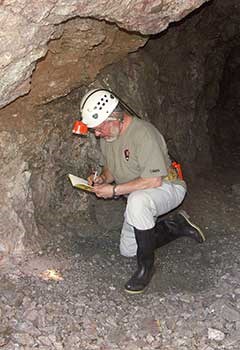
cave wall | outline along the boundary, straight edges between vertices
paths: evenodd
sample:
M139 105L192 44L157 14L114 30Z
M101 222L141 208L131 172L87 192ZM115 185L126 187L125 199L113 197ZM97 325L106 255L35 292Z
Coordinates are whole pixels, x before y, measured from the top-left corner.
M0 111L0 153L3 158L1 176L1 198L0 249L5 255L11 252L18 252L29 247L36 249L50 239L52 235L93 234L100 229L120 227L123 202L114 202L115 211L109 219L109 208L114 204L110 201L100 201L93 197L73 189L65 177L68 172L85 176L96 167L99 158L98 143L92 135L87 138L79 138L72 135L71 128L74 121L79 114L79 101L89 87L104 87L112 89L140 115L154 123L166 137L171 153L183 162L185 173L193 175L201 168L211 166L211 158L209 140L209 119L218 102L221 83L226 59L233 48L239 44L239 2L232 0L227 4L222 0L215 0L177 24L172 25L164 32L155 36L143 47L148 38L120 30L114 25L87 19L76 18L62 25L60 37L49 43L49 51L45 58L39 62L32 78L32 88L31 93L16 100ZM197 168L191 166L197 163Z
M3 209L0 214L0 235L1 239L0 250L5 255L11 252L19 252L25 248L37 249L54 234L69 230L69 226L73 232L77 216L81 222L75 229L80 232L86 232L87 228L94 227L94 223L87 213L91 211L89 201L85 193L72 192L66 177L67 172L86 174L91 167L89 159L93 159L93 153L96 155L95 138L80 140L72 137L71 129L75 118L79 116L79 102L81 94L81 90L74 92L75 83L83 86L89 84L104 66L120 59L128 53L134 51L146 42L146 38L136 34L130 34L119 29L116 25L94 20L76 18L68 21L63 25L61 38L49 43L49 52L43 61L39 62L32 80L32 88L31 93L18 99L0 110L0 153L2 161L1 178L1 200ZM67 96L65 100L56 97L72 90L71 98ZM52 100L52 104L47 103Z

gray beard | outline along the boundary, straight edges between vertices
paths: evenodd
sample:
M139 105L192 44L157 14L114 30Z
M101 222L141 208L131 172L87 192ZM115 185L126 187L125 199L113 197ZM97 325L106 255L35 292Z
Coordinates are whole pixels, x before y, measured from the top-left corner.
M111 137L105 138L105 141L110 143L113 142L118 139L118 136L114 136L116 137Z
M111 131L111 135L105 138L105 141L108 142L113 142L118 139L118 138L120 134L120 127L118 126L112 126Z

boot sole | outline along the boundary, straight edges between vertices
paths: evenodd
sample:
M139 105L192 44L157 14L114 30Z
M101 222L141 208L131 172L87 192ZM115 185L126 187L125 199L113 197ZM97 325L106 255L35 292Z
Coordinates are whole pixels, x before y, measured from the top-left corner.
M203 233L199 227L191 222L189 218L189 215L183 210L181 210L177 213L181 215L182 215L189 224L197 230L202 239L202 240L203 241L198 243L203 243L205 240L206 242L206 239Z
M151 282L152 278L156 271L154 266L153 269L152 273L151 278L148 284L141 290L133 291L135 290L129 290L125 288L124 287L124 291L128 293L129 294L141 294L145 292L148 288Z
M129 294L133 295L142 294L146 291L147 287L146 286L143 290L137 291L132 291L125 289L127 288L124 289L126 293L127 292Z

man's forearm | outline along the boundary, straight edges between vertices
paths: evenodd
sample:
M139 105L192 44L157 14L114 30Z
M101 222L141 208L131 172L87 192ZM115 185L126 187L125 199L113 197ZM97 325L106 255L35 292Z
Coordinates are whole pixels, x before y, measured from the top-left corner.
M113 176L109 170L108 168L104 167L102 172L101 175L102 179L103 177L104 182L109 184L113 182L114 181L114 177Z
M128 194L135 191L140 190L148 189L149 188L153 188L161 186L162 182L162 178L161 177L147 178L141 178L141 177L134 180L130 181L126 183L116 185L115 190L115 195L120 196L118 195L123 195Z

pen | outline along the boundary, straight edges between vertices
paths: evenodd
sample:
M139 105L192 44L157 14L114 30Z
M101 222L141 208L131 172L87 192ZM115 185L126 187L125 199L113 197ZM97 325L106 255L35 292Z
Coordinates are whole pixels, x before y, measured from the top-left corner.
M97 170L96 170L93 177L92 185L94 186L94 183L97 177Z

